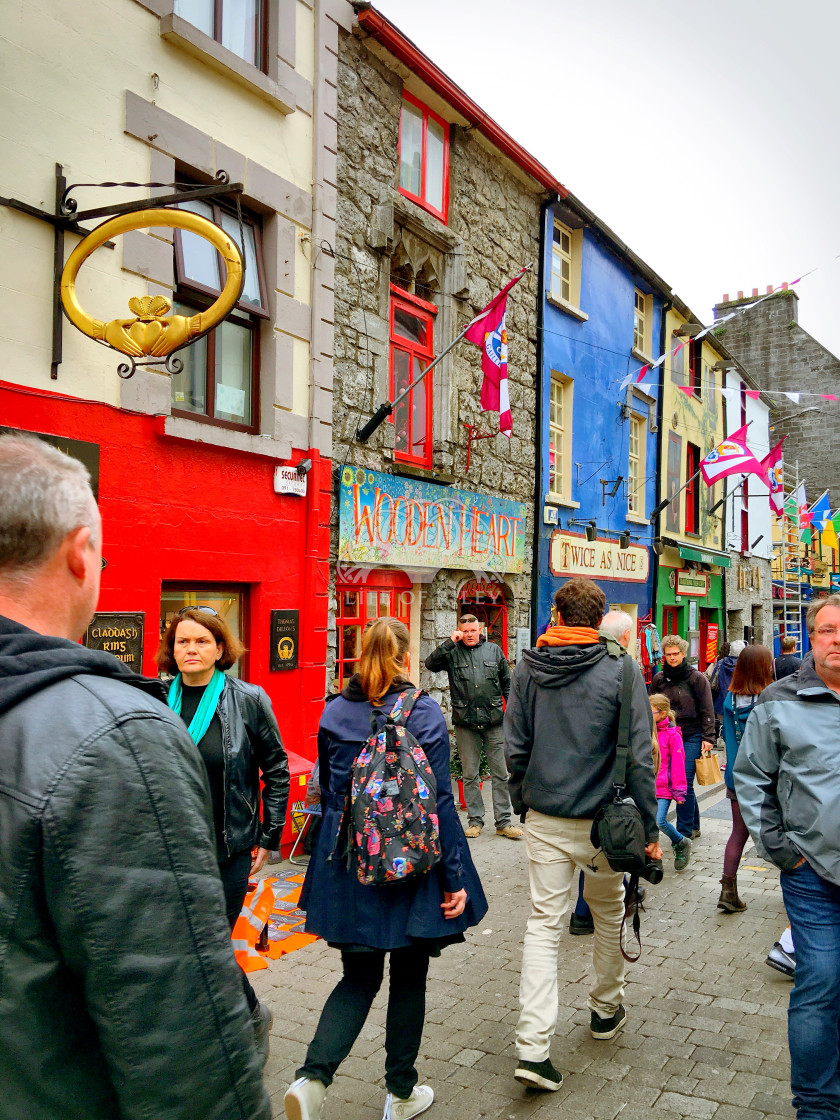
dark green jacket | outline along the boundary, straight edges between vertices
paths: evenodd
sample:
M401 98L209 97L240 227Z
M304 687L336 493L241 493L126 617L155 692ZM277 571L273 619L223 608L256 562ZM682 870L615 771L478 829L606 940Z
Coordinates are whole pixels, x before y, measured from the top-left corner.
M426 668L434 672L446 671L449 677L450 695L454 724L469 727L491 726L500 724L504 717L503 700L507 701L511 677L509 665L500 647L482 636L476 646L468 647L461 642L455 643L449 637L429 655L425 662Z

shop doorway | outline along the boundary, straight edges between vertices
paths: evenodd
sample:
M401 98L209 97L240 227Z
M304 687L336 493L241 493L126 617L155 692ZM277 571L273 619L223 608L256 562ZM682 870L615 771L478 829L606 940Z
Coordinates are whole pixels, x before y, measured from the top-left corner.
M465 614L474 614L484 628L488 640L498 645L507 658L508 640L508 629L507 608L503 584L491 581L474 579L467 582L458 592L459 617Z
M198 606L210 606L226 623L236 638L247 646L245 630L247 595L246 588L234 586L223 586L211 587L196 585L164 584L161 592L160 631L161 637L169 622L185 607ZM225 672L230 676L248 678L242 667L242 661L247 659L247 652L246 656Z
M368 573L363 582L336 582L337 616L337 654L333 688L339 692L356 671L361 651L361 641L363 632L368 623L380 617L394 617L403 622L410 631L412 593L410 579L401 571L377 571Z
M679 635L679 613L681 608L674 606L665 606L663 609L662 622L663 620L662 633L663 637L667 635Z

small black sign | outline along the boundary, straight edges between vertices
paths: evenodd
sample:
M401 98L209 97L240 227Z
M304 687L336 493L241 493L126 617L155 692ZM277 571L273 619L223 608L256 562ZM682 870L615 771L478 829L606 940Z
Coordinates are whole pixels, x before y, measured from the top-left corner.
M97 612L85 633L84 645L88 648L108 652L123 662L139 675L142 670L142 661L144 626L144 612Z
M296 608L286 610L271 610L270 615L270 670L292 670L298 668L299 622L299 612Z
M78 460L88 469L91 481L91 486L94 496L97 501L99 497L99 481L100 449L98 444L64 437L35 432L31 432L0 425L0 434L20 434L33 435L57 448L69 456Z

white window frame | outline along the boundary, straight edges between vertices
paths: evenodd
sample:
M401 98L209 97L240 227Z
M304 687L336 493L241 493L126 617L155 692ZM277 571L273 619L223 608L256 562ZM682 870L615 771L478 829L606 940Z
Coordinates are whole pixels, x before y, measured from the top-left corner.
M574 277L573 240L572 231L560 222L555 220L552 239L551 270L551 280L550 291L552 296L559 301L569 304L573 303ZM568 252L563 248L562 243L558 243L554 236L557 230L568 240ZM568 280L564 280L562 274L562 265L564 261L568 266ZM566 290L562 289L565 282Z
M646 355L648 351L647 338L647 296L637 288L634 288L634 325L633 346L635 350Z
M627 507L628 517L645 519L646 447L646 439L648 427L647 418L638 413L633 412L630 416L630 421L628 454ZM634 435L636 446L634 455Z
M556 371L552 371L549 395L548 428L548 442L550 450L553 443L558 450L555 456L555 463L559 470L552 473L549 462L548 489L548 499L568 505L578 505L571 502L571 424L574 380ZM562 412L562 425L554 424L555 393L559 393ZM559 489L555 487L559 472Z

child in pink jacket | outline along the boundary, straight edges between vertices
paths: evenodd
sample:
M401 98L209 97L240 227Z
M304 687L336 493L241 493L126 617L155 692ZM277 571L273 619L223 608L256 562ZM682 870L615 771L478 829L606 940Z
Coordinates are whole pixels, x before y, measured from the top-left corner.
M691 841L666 820L672 800L681 803L685 801L687 789L683 740L668 698L661 694L653 694L649 698L657 735L660 754L660 764L656 780L656 793L658 806L657 823L659 829L667 835L673 846L676 872L684 870L690 859Z

